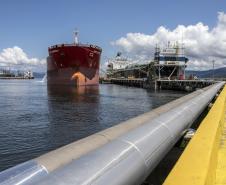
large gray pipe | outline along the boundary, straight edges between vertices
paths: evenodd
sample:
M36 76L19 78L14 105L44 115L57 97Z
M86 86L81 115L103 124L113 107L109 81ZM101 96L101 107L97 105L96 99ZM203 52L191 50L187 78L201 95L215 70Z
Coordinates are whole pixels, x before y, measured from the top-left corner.
M181 135L186 128L188 128L195 118L199 115L223 84L219 83L208 88L203 92L196 93L197 97L190 99L194 96L189 95L183 98L187 101L177 100L174 106L167 106L161 111L157 111L153 114L148 113L143 117L142 122L137 119L137 124L128 122L121 125L126 125L125 127L121 126L122 131L118 130L119 135L116 130L104 131L100 135L106 140L101 142L95 147L87 147L76 155L73 155L73 150L69 153L69 157L65 157L70 147L62 148L41 157L35 160L26 163L4 172L0 174L0 182L7 184L34 184L34 182L42 184L136 184L142 182L143 180L158 163L158 162L164 155L171 148ZM90 140L85 138L84 142L80 142L80 146ZM63 161L57 162L57 159L64 157ZM40 182L40 177L48 176ZM48 171L54 171L47 176ZM9 179L9 173L13 178ZM176 105L179 107L172 109ZM159 112L164 114L159 116ZM12 172L15 172L13 176Z
M72 143L48 153L41 156L35 159L37 163L43 166L50 172L71 162L72 159L76 159L89 152L98 148L120 136L137 127L140 126L148 121L153 119L160 115L189 100L211 88L211 86L201 89L168 103L157 108L151 111L136 117L123 122L115 126L111 127L107 129L94 134L78 141Z
M145 179L156 166L159 162L178 140L182 135L186 129L190 127L193 122L208 104L223 85L223 83L218 83L210 89L203 93L173 109L161 115L137 128L132 130L99 148L73 161L69 164L52 172L49 176L36 183L40 185L47 185L51 184L60 185L79 184L77 185L99 184L104 185L108 184L115 185L124 185L139 184L145 180Z

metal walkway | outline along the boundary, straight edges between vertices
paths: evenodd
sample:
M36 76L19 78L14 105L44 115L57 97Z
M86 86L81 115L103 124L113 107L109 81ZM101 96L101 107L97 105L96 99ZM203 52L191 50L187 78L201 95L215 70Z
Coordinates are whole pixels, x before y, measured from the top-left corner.
M164 185L215 185L226 185L226 111L226 85L216 100L208 114L202 122L195 135L192 139L188 145L180 158L167 178L164 183Z

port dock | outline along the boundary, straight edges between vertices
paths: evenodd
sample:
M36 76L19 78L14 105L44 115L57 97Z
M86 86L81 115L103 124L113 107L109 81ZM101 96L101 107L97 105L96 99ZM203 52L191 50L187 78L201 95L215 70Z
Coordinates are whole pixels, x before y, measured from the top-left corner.
M1 79L4 80L23 80L34 79L34 77L28 77L30 78L24 77L0 77L0 81Z
M63 184L68 185L72 182L75 184L98 184L102 185L109 184L115 185L130 184L142 184L149 175L169 151L184 135L189 129L194 122L203 112L213 99L217 99L193 138L187 147L172 172L166 180L165 184L181 185L182 184L198 184L193 182L211 182L217 178L224 179L223 167L218 165L224 164L224 135L226 89L221 90L225 82L220 82L198 90L151 111L85 138L60 148L0 173L0 181L6 184L17 184L22 181L25 184ZM212 183L202 183L206 185Z
M122 79L118 78L112 78L108 80L110 83L115 84L129 86L135 87L139 87L144 88L146 84L146 79L144 78L130 79L126 79L120 78Z
M14 72L10 71L10 69L1 69L0 67L0 80L19 80L34 79L33 72L29 70L27 71L22 71L24 72L20 71Z
M175 146L185 140L186 136L190 134L193 126L205 111L206 117L197 125L198 129L192 133L190 142L189 142L178 161L169 174L164 183L166 185L180 185L192 184L197 185L216 184L221 185L226 184L226 177L225 173L226 167L226 126L225 122L226 98L226 90L225 83L212 80L202 80L195 78L186 78L185 73L186 64L189 60L184 55L183 49L176 45L171 48L160 50L157 46L154 60L148 64L138 66L126 67L122 69L111 70L107 77L103 82L145 88L156 89L186 90L185 91L193 92L151 111L89 136L30 160L0 173L0 184L9 185L19 184L24 185L69 185L73 184L94 185L120 185L141 184L148 181L147 179L159 164ZM206 110L211 107L209 112Z
M190 142L177 163L165 181L164 185L181 185L179 184L188 185L192 184L197 185L204 185L208 184L225 185L226 183L226 125L226 88L225 86L221 93L218 97L208 114L202 122L196 133L193 138Z
M203 88L212 84L216 83L215 81L211 80L156 80L155 83L156 84L155 88L157 89L161 89L178 90L193 91L197 89Z
M167 80L163 79L152 81L148 81L148 79L146 78L135 78L131 79L125 78L112 78L103 80L102 81L101 83L105 83L110 84L108 83L114 84L127 86L136 87L153 89L158 90L162 89L169 90L179 90L186 91L190 92L195 90L198 89L206 87L217 82L213 81L214 80Z
M115 60L109 61L108 68L105 73L105 77L100 81L104 83L106 82L114 84L129 86L139 87L152 89L159 90L157 89L177 90L181 90L190 92L200 88L203 88L210 85L215 83L215 79L199 79L195 76L192 75L186 76L186 72L187 62L190 60L185 56L183 44L179 45L178 43L172 44L168 43L167 48L160 48L156 46L154 55L154 59L148 63L144 64L126 64L127 60L125 58L121 57L121 53L117 54Z

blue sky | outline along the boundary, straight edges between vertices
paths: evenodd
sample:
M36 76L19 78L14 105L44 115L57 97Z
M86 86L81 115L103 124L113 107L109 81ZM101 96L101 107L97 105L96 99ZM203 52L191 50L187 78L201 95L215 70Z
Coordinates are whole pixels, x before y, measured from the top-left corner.
M211 28L215 26L217 22L217 12L226 12L226 1L222 0L156 0L154 1L148 0L74 0L17 0L0 0L0 51L6 48L10 48L14 46L18 46L31 57L40 58L45 58L47 55L47 50L48 46L58 43L68 42L72 42L72 33L75 28L78 28L80 33L80 41L84 43L90 43L100 45L103 49L103 56L112 57L118 49L117 46L112 46L110 43L122 37L125 37L127 33L133 33L137 32L145 34L153 34L161 26L170 29L174 29L179 25L193 25L201 22Z

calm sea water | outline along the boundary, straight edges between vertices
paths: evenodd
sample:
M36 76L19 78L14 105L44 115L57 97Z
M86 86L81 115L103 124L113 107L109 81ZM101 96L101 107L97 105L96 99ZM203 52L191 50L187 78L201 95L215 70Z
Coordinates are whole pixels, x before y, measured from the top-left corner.
M61 87L50 87L38 80L0 80L0 171L20 163L36 157L49 151L109 127L157 107L184 95L184 92L166 91L156 92L138 88L120 86L107 84L96 87L71 88Z

